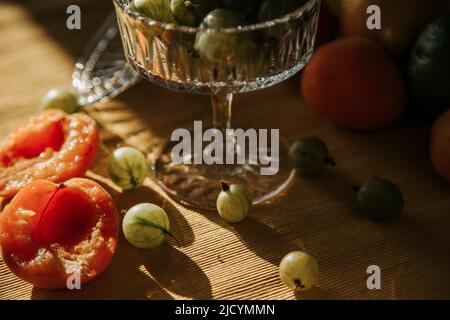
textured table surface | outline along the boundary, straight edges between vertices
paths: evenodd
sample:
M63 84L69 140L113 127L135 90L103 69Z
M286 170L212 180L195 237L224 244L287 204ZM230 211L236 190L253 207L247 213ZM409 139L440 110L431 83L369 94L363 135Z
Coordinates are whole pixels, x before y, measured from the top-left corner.
M287 191L273 202L257 208L249 219L236 226L227 225L215 213L191 211L166 198L150 175L146 187L132 193L122 194L104 179L106 149L121 144L136 145L153 157L175 128L192 126L193 120L209 121L210 109L208 97L175 93L143 81L116 99L90 110L101 125L105 148L89 176L103 180L121 210L140 202L153 202L167 209L174 231L183 246L178 249L168 244L150 252L137 250L121 239L116 257L103 275L78 291L48 291L35 288L12 275L0 259L0 299L71 299L75 298L106 299L380 299L450 298L450 187L434 173L428 159L428 125L412 120L404 120L396 126L379 133L357 133L337 128L321 118L305 106L300 95L297 77L289 81L261 92L242 95L236 98L235 119L238 124L252 123L261 128L280 128L282 135L290 141L305 134L317 134L327 141L339 165L314 179L297 178ZM0 5L0 135L5 135L8 131L39 111L38 103L44 93L51 87L69 87L73 64L88 40L112 8L111 0L93 1L78 1L30 0L26 1L2 1ZM372 176L383 176L395 181L404 191L407 206L402 214L388 224L375 224L358 216L351 185L358 184ZM279 281L277 266L284 254L299 249L311 253L319 262L321 274L317 287L298 297L285 287ZM65 28L66 6L73 3L80 4L82 11L82 31L70 31ZM382 273L382 290L369 291L366 286L366 268L371 264L380 265Z

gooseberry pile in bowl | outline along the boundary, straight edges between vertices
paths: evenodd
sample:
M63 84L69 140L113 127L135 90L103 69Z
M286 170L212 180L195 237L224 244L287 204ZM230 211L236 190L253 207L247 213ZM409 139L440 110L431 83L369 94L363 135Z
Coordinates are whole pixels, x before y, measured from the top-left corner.
M245 1L231 0L114 0L118 21L123 35L122 40L127 60L141 75L164 86L174 89L206 93L216 92L223 88L236 93L254 90L269 85L265 83L258 83L258 78L274 84L291 76L301 69L312 54L319 7L319 2L311 0L249 0ZM269 77L279 77L274 80Z

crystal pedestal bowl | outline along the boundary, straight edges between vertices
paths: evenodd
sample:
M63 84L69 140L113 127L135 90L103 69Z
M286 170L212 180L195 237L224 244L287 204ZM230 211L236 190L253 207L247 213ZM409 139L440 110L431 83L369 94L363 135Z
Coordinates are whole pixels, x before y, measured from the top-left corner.
M308 0L294 12L277 19L261 23L230 28L214 29L196 28L161 22L143 16L133 10L128 0L113 0L124 54L128 65L112 54L117 51L111 44L116 32L111 21L99 33L102 39L95 40L85 58L79 61L74 76L74 85L87 102L95 102L122 91L141 77L161 86L178 91L209 95L212 102L212 132L221 133L225 141L229 138L234 141L231 119L233 94L259 90L274 85L293 76L305 66L313 52L320 5L320 0ZM267 201L282 191L293 177L293 171L289 161L286 145L281 142L272 144L270 139L265 145L258 141L255 155L238 145L225 147L222 153L214 152L215 161L205 163L199 154L207 151L208 142L183 154L181 160L173 160L173 148L177 142L168 143L153 165L154 173L159 183L168 194L183 204L204 209L213 209L220 189L220 181L243 184L251 191L254 204ZM263 174L264 156L269 156L271 161L276 163L277 171ZM250 146L252 137L249 133L246 146ZM276 147L278 152L273 152Z

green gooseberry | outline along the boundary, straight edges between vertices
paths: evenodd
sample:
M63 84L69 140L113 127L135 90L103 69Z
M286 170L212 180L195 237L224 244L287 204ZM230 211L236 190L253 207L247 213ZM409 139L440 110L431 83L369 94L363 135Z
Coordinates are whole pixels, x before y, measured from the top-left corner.
M289 155L292 163L296 170L303 176L311 176L319 174L327 165L331 165L335 166L335 163L329 152L328 148L324 141L315 136L306 136L294 142L289 151Z
M217 29L224 28L231 28L239 26L243 26L247 24L247 22L243 16L236 12L232 10L224 9L215 9L205 16L201 26L203 28Z
M205 16L215 8L214 3L216 1L206 0L171 0L171 9L177 23L188 26L198 26L203 20Z
M241 185L235 184L230 185L222 181L221 184L222 191L220 193L217 199L217 209L221 217L225 220L232 223L237 223L241 221L246 218L251 210L252 206L252 199L251 194L246 187Z
M169 217L163 209L156 205L148 203L143 203L134 206L128 210L124 217L122 226L125 237L130 243L139 248L144 249L151 249L160 246L165 239L167 235L171 235L169 231Z
M402 192L397 185L388 180L376 177L369 179L361 188L354 187L354 189L358 191L357 196L358 204L364 216L365 216L374 221L384 221L392 217L401 211L404 206L404 198Z
M197 33L195 44L195 48L200 54L204 58L214 63L232 63L238 58L243 47L252 42L249 39L248 35L239 33L227 33L212 31L207 29L229 28L246 25L246 20L240 15L233 11L225 9L216 9L211 12L205 17L201 26L202 30Z
M44 109L58 109L63 111L68 114L72 114L80 111L81 109L77 95L73 92L68 90L62 89L50 89L46 94L42 100L41 104Z
M148 174L149 170L149 164L144 154L135 148L129 147L122 147L115 150L110 156L108 169L110 178L119 186L124 190L132 190L142 185Z
M236 46L239 41L236 35L223 34L216 32L200 32L196 38L195 44L194 48L199 52L202 57L214 63L229 63L235 61L237 57L238 50Z
M133 0L133 8L140 13L157 21L167 23L171 23L175 22L173 14L171 10L171 0Z
M288 254L283 258L279 266L279 274L281 279L284 284L293 290L298 291L304 291L308 290L314 286L319 276L319 270L317 261L310 254L300 251L296 251Z

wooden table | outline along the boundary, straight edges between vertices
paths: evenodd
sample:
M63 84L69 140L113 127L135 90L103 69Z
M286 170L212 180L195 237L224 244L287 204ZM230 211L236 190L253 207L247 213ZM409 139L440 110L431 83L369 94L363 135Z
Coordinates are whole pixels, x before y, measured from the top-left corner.
M186 209L166 197L150 177L145 188L123 195L105 178L104 152L89 175L104 181L121 210L140 202L153 202L166 208L182 248L178 249L168 244L156 250L140 251L121 239L117 254L107 271L96 280L77 291L49 291L36 288L17 279L0 260L0 299L69 299L76 298L99 299L336 299L389 299L450 298L450 187L434 173L428 158L428 143L429 125L412 120L406 120L383 132L362 134L336 128L305 106L300 95L298 77L280 85L257 93L245 94L236 98L235 118L238 123L253 123L259 128L281 128L281 134L291 141L305 134L319 135L327 141L338 163L337 167L316 178L308 179L297 178L291 187L272 203L257 208L250 218L241 224L232 227L221 220L216 213L197 212ZM112 8L111 0L60 0L16 1L0 3L0 134L5 135L8 131L39 111L38 104L43 94L51 87L69 87L73 63L81 53L87 41ZM191 127L194 120L209 121L210 111L208 97L175 93L143 81L116 99L90 110L102 126L102 135L105 147L112 148L118 144L133 144L149 153L151 159L176 127ZM385 176L401 186L406 198L406 208L399 217L386 224L373 223L359 217L351 185L360 183L371 176ZM316 288L297 297L280 283L277 266L284 255L292 250L305 250L317 258L321 272L320 280ZM70 31L65 28L66 6L73 3L80 5L82 12L82 31ZM380 265L382 273L382 290L368 290L366 269L371 264Z

